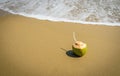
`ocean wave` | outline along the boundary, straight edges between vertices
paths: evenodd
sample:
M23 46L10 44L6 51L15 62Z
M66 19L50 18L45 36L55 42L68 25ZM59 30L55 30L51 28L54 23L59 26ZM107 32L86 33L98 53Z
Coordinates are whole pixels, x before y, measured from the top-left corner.
M32 0L0 0L0 9L2 9L11 13L16 14L17 14L29 17L45 20L57 21L70 22L86 24L92 24L105 25L116 26L120 26L120 1L118 0L34 0L36 1Z

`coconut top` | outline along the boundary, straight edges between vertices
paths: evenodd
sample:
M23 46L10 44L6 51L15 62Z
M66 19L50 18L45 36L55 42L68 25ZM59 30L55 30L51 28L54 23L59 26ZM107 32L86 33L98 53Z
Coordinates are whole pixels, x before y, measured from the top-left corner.
M81 49L86 48L87 45L81 41L76 41L73 45L73 47Z

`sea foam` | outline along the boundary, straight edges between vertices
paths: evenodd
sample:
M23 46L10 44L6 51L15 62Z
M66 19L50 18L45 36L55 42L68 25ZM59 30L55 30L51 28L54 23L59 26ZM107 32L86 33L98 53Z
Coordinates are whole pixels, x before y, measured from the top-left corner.
M39 19L44 20L58 21L69 22L79 23L86 24L92 24L105 25L116 26L120 26L120 1L118 0L0 0L0 9L7 11L13 14L17 14L25 16Z

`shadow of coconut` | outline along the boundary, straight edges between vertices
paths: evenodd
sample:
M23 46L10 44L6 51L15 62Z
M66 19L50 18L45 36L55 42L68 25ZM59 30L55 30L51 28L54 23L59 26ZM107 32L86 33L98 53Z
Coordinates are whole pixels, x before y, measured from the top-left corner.
M75 58L80 58L80 56L76 55L72 50L68 50L61 48L64 52L65 51L67 56Z
M76 58L80 58L81 57L77 55L71 50L70 50L66 52L66 55L70 57Z

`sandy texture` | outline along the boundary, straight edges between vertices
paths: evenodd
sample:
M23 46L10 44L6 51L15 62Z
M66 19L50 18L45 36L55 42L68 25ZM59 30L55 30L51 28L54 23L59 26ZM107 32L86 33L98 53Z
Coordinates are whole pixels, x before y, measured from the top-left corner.
M6 11L4 11L0 9L0 18L2 16L9 15L12 14Z
M8 16L4 16L0 17L0 76L119 76L120 74L120 27L101 26L91 25L85 25L72 23L56 22L42 21L35 19L12 15L6 15ZM72 45L73 43L72 32L76 32L77 41L78 40L80 40L88 44L88 50L85 56L80 58L73 55L71 51Z

